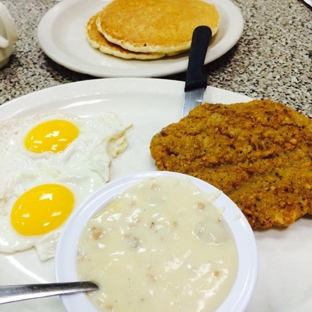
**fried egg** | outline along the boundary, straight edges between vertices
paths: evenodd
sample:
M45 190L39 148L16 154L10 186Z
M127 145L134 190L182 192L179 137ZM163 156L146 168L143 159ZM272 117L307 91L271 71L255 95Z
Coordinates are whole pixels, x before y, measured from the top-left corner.
M11 253L28 249L35 247L41 260L46 260L54 256L55 249L62 227L74 209L89 195L101 186L109 181L111 161L127 148L126 132L130 125L124 125L115 114L111 113L96 117L80 118L74 115L57 112L53 112L17 119L4 120L0 122L0 170L1 174L0 187L0 252Z

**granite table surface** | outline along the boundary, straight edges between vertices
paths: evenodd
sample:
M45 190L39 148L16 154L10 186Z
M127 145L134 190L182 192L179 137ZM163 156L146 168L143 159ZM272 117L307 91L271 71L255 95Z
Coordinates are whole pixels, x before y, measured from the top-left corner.
M245 22L243 34L237 44L226 54L206 66L206 71L209 85L235 92L259 99L269 98L283 103L312 118L312 9L301 0L232 0L242 11ZM47 57L41 49L37 39L37 30L40 20L48 10L59 2L55 0L2 0L15 20L18 28L18 40L15 45L15 51L7 65L0 70L0 105L32 92L59 85L83 80L96 79L95 77L77 73L59 65ZM271 299L262 303L262 311L295 311L293 307L299 305L294 300L301 300L300 296L292 300L285 296L289 309L274 300L274 292L270 293L271 289L262 277L261 284L263 294L267 288L266 296ZM257 292L248 312L256 311L255 307L261 305L262 299ZM160 78L184 81L186 72ZM0 311L22 311L14 306L12 310L9 306L0 308ZM291 287L281 285L285 292L297 291ZM302 307L300 312L311 310L306 308L312 301ZM34 311L32 303L29 303L29 308L23 311ZM310 245L304 245L312 252ZM50 311L47 307L45 300L45 311ZM282 281L284 277L277 274ZM296 266L295 269L300 271L300 267Z

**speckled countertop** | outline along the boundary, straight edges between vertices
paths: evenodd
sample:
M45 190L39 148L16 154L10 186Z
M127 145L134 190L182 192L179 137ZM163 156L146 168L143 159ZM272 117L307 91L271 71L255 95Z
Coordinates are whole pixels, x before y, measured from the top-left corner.
M232 0L240 9L245 20L244 32L238 43L227 53L217 60L207 65L208 83L212 86L242 93L254 98L270 98L290 106L306 114L312 109L312 9L299 0ZM61 84L95 78L82 74L76 73L57 64L46 56L40 48L37 38L37 28L40 20L46 12L58 2L54 0L2 0L17 23L19 39L16 44L16 49L8 65L0 71L0 104L29 93L49 87ZM164 78L184 80L185 72Z

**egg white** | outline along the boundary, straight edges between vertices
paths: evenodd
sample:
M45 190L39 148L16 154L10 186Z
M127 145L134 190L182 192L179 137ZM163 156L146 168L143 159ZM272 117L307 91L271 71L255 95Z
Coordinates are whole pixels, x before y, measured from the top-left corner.
M127 140L125 134L130 125L123 125L116 115L111 112L101 116L89 118L80 118L74 115L56 112L46 114L39 114L25 118L5 120L0 122L0 170L1 174L0 187L0 252L13 253L35 247L41 260L46 260L54 256L55 249L61 229L57 229L45 235L35 236L24 236L16 232L11 225L10 215L13 204L25 191L37 185L48 183L54 183L61 184L67 187L73 192L75 199L75 208L89 195L101 186L109 181L110 175L110 166L112 159L125 150L127 146ZM57 153L46 152L42 153L34 153L27 150L24 145L24 138L31 129L42 122L55 119L63 119L71 122L79 128L79 135L63 152Z

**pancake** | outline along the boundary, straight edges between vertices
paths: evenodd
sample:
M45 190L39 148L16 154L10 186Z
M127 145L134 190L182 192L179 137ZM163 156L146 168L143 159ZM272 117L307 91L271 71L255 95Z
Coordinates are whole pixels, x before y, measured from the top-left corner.
M211 28L213 36L217 32L220 21L220 17L218 12L214 5L201 0L114 0L103 9L96 22L98 30L103 34L108 41L118 45L129 51L149 53L163 53L169 55L175 54L190 49L191 41L193 32L196 27L201 25L205 25Z
M177 123L169 125L152 138L150 146L151 154L158 169L185 173L199 178L208 182L220 189L234 201L245 215L253 229L263 229L288 226L303 215L312 213L312 122L309 118L282 104L268 100L255 100L250 102L227 105L217 104L209 104L199 105Z
M132 59L147 60L163 58L164 54L156 53L145 53L133 52L126 50L119 46L109 42L105 38L98 30L96 24L96 18L101 14L97 12L97 14L91 17L88 22L86 26L86 32L87 38L92 47L99 50L100 52L111 55L121 58L126 59Z

